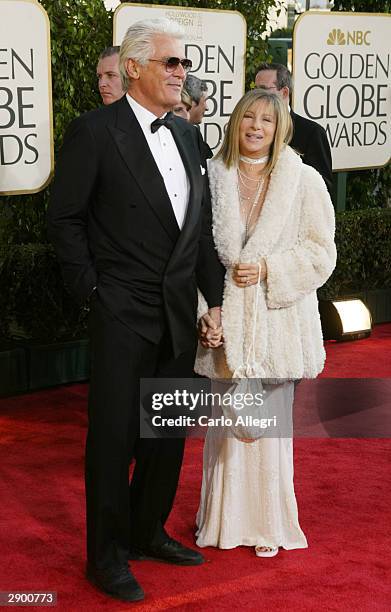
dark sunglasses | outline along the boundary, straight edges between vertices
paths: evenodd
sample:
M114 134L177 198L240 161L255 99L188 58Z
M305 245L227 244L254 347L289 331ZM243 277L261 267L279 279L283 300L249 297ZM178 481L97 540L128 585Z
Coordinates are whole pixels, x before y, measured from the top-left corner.
M182 59L175 57L170 57L168 58L164 58L160 60L156 59L149 59L148 61L158 62L165 65L165 67L168 72L172 72L178 68L180 63L185 72L188 72L192 67L192 61L186 58Z

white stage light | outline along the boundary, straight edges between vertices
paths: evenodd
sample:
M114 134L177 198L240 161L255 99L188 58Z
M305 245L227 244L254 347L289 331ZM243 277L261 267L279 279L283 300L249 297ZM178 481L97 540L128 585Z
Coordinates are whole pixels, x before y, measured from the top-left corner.
M323 334L325 340L334 339L340 341L360 339L370 336L372 325L372 319L371 314L367 306L359 299L339 299L341 300L323 301L319 301L319 310L321 318Z

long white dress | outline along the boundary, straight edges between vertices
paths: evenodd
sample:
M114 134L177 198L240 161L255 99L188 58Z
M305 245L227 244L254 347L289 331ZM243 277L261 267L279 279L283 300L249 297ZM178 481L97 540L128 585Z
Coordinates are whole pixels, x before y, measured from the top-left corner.
M207 434L204 449L203 476L200 505L197 516L197 545L201 547L211 546L228 549L243 545L252 546L282 547L288 550L307 547L307 540L299 525L298 514L293 482L293 443L291 437L273 438L269 437L261 438L251 443L245 443L233 437L227 437L227 430L223 428L210 428ZM290 416L293 394L293 383L289 382L282 385L277 385L272 393L278 393Z
M285 382L281 384L264 384L263 388L272 403L279 406L279 413L284 415L284 433L278 437L263 437L251 443L241 441L234 437L227 427L212 427L208 429L203 452L203 474L200 503L197 515L197 545L201 547L213 546L223 549L230 549L241 545L248 546L282 547L288 550L308 547L306 538L299 525L297 505L293 481L293 444L292 409L294 389L294 382ZM221 416L221 409L217 409L214 417Z

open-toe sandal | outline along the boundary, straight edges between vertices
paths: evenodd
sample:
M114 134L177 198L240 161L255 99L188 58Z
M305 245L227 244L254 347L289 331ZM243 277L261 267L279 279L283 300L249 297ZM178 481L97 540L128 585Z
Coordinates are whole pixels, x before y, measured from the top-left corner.
M257 557L273 557L277 555L279 551L279 547L261 546L256 546L255 549L255 553Z

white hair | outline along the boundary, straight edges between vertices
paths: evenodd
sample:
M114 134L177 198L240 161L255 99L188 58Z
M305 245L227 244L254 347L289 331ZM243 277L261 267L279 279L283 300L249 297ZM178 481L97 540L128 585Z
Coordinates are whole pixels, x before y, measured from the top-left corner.
M129 86L129 78L126 69L127 60L130 58L138 62L144 66L154 53L153 37L160 35L166 35L179 40L183 40L184 33L181 27L175 22L165 18L158 18L139 21L130 26L126 33L120 48L119 57L119 69L124 90L126 91Z

